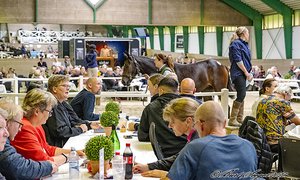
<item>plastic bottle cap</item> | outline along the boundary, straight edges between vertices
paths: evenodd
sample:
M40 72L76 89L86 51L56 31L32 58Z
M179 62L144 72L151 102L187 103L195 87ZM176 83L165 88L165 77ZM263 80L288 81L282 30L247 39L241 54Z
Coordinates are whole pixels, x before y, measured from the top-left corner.
M130 143L126 143L126 147L130 147Z
M115 152L115 155L120 155L120 152Z

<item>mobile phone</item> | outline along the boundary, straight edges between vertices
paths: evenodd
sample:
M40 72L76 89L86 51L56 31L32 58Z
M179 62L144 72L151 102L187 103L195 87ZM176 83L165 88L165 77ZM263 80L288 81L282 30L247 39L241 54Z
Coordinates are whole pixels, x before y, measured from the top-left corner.
M124 137L123 135L124 139L132 139L132 135L124 135Z

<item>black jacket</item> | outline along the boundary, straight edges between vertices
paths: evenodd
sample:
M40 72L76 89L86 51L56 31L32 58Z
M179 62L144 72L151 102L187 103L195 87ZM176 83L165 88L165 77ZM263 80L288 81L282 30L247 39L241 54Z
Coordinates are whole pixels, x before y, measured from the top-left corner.
M72 108L68 103L64 101L63 103L58 102L58 103L53 109L53 115L47 120L46 124L42 125L45 131L47 141L50 145L59 147L63 147L69 138L70 137L76 136L84 132L82 130L79 126L81 124L86 124L89 129L90 129L90 122L80 119L76 114Z
M175 136L174 132L168 126L168 122L164 121L163 116L162 118L163 110L163 109L167 103L176 98L179 98L180 96L176 94L167 93L160 96L155 100L146 106L142 114L141 119L140 125L138 131L138 137L139 141L150 141L149 136L149 130L151 122L154 122L156 126L156 134L158 143L160 146L164 157L169 157L176 154L185 146L186 142L187 142L186 137L181 136L179 137Z
M248 116L246 116L244 121L239 131L239 136L252 142L256 150L257 155L258 159L258 169L260 169L262 174L263 173L268 173L271 171L273 160L273 155L271 151L264 132L262 128L257 124L254 117Z
M149 163L148 166L149 170L159 169L160 170L169 171L172 165L175 161L180 152L174 155L157 161L152 163ZM195 139L198 139L199 138L198 133L197 131L194 131L193 135L192 133L191 141Z

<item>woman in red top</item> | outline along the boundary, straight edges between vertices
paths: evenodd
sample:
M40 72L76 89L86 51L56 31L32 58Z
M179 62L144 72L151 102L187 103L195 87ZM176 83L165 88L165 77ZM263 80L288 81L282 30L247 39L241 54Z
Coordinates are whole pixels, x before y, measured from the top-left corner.
M36 160L36 161L49 160L53 161L59 165L63 164L68 161L68 156L63 153L70 153L70 149L64 149L57 147L49 145L46 140L45 133L41 125L46 123L47 119L51 116L52 111L52 107L57 104L57 100L51 93L44 91L40 89L33 89L26 94L22 107L24 111L24 117L22 121L23 125L22 129L11 143L16 149L16 150L26 158ZM84 155L83 151L78 151L79 155Z

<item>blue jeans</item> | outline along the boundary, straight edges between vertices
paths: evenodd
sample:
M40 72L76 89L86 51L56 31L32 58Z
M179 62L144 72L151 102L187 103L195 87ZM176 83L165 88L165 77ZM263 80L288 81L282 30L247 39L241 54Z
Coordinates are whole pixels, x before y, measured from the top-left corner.
M236 77L234 81L233 82L234 86L235 84L235 88L237 92L237 97L235 101L237 101L241 103L243 102L246 95L246 77L244 76L240 76Z

